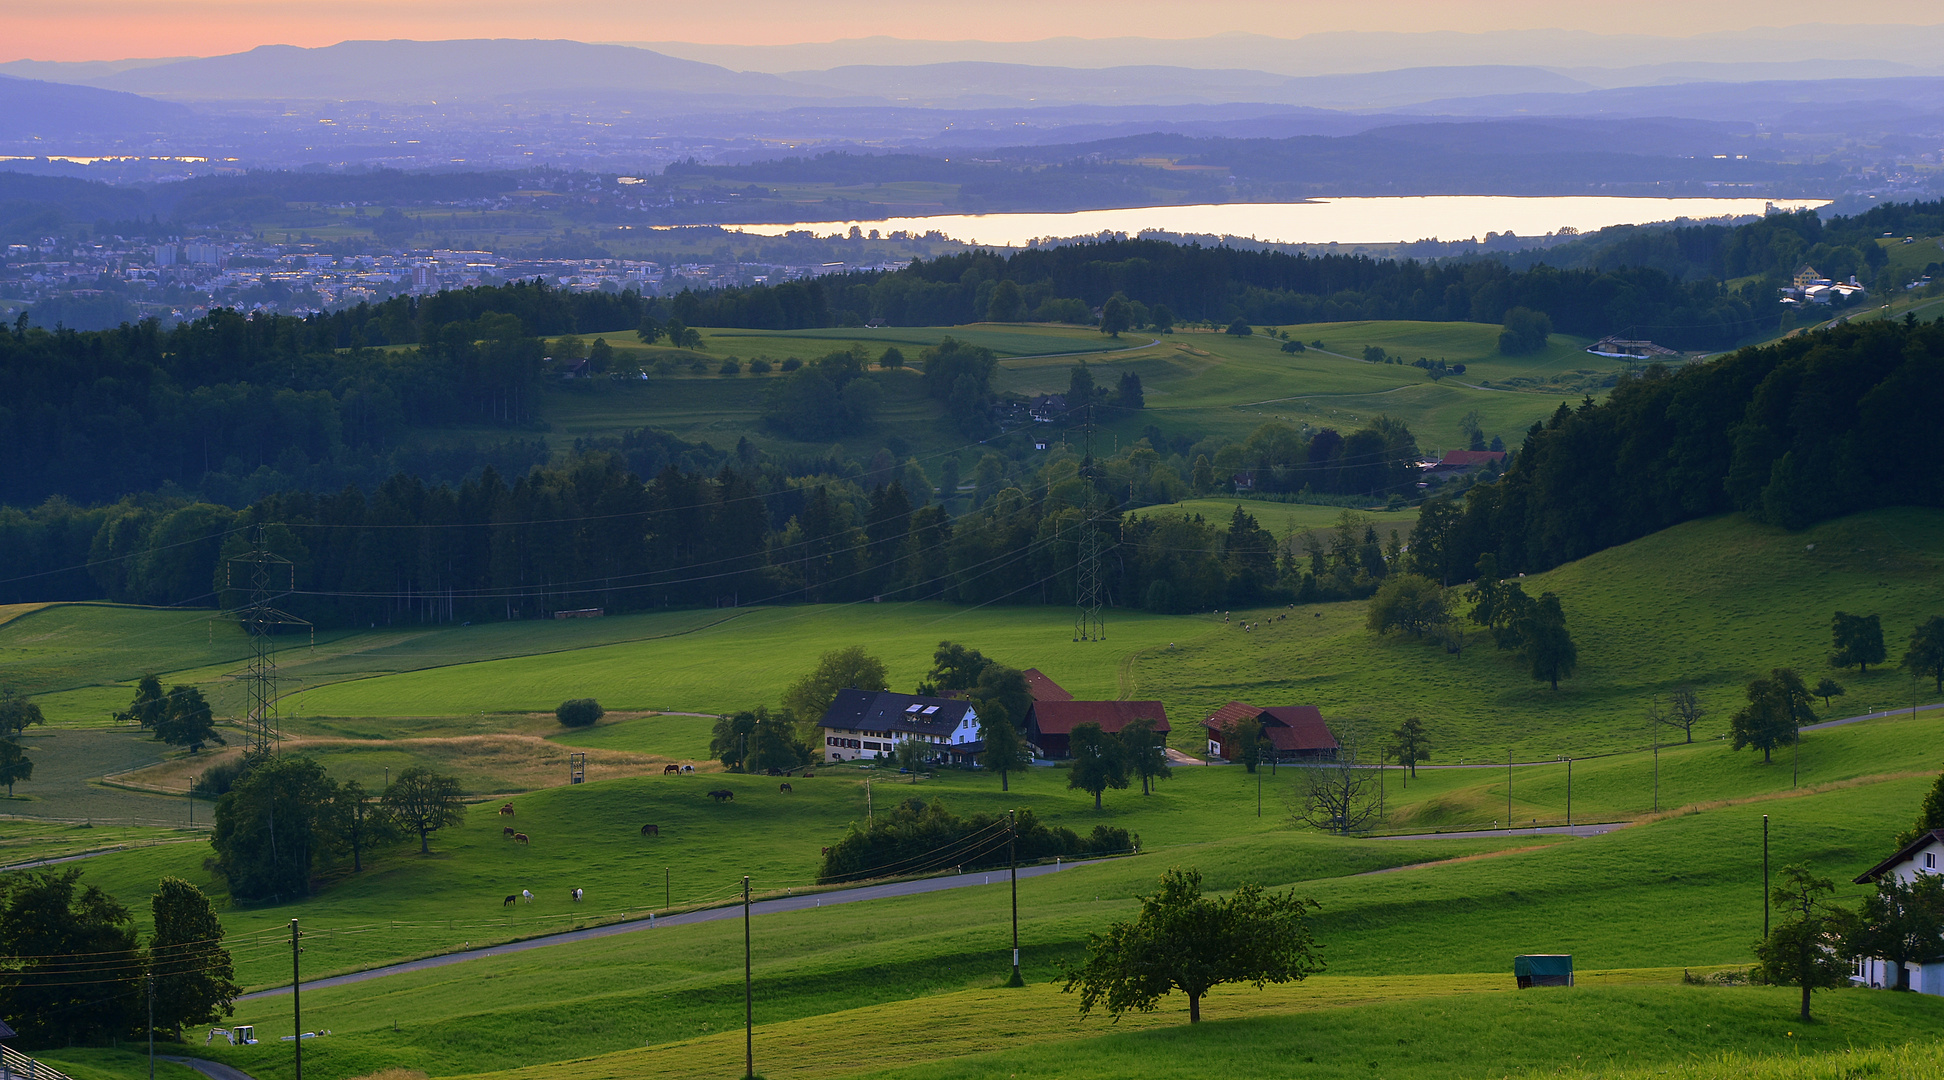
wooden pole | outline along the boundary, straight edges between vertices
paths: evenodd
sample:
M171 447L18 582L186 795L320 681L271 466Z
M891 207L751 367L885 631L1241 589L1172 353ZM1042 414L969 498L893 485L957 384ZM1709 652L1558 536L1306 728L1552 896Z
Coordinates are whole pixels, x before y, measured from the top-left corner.
M743 882L743 902L745 918L745 978L746 1078L754 1078L753 1059L753 1012L750 913L750 879L744 875Z
M294 1058L295 1080L301 1080L302 1039L303 1035L299 994L300 990L300 938L299 921L293 918L290 923L293 970L292 995L293 1001L294 1047Z

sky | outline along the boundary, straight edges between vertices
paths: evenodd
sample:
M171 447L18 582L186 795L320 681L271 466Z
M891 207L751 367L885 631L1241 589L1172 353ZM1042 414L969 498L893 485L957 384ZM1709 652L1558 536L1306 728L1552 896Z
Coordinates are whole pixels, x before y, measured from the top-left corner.
M734 4L627 0L0 0L0 59L79 60L222 55L266 44L321 46L354 39L565 38L588 41L677 41L771 45L882 35L914 39L1016 41L1063 36L1168 38L1243 31L1280 37L1339 30L1468 31L1545 28L1682 37L1717 31L1823 22L1833 15L1827 0L1638 0L1623 4L1562 4L1555 0L1380 0L1375 4L1347 4L1334 0L1084 0L916 0L738 0ZM1910 4L1855 0L1841 6L1841 21L1856 24L1926 21Z

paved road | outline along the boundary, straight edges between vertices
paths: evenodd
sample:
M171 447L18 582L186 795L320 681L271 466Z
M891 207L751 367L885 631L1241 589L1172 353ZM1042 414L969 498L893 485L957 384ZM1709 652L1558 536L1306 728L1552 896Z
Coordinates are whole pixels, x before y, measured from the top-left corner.
M0 872L23 870L31 869L93 858L109 854L140 848L182 843L205 843L203 838L172 841L162 841L146 844L122 845L74 855L55 857L8 865L0 866Z
M1493 838L1513 836L1566 835L1578 838L1583 838L1602 835L1627 826L1630 822L1614 822L1567 826L1553 826L1392 835L1372 836L1367 839L1386 840L1411 840Z
M1900 715L1910 715L1914 712L1921 712L1944 708L1944 704L1918 706L1915 710L1909 708L1893 709L1822 722L1805 726L1800 730L1809 731L1826 729L1868 720Z
M231 1066L222 1063L201 1059L167 1055L157 1055L163 1059L184 1065L213 1080L255 1080L251 1076Z
M342 986L406 972L424 970L487 957L665 927L740 918L743 907L736 905L688 912L660 918L641 919L542 936L496 946L460 951L303 983L304 990ZM1008 879L1007 871L1001 869L874 885L760 901L750 904L752 916L808 910L830 905L908 896L989 884L1003 886ZM1088 860L1022 868L1018 871L1021 878L1035 877L1107 860ZM238 1000L252 1000L288 994L288 987L242 995Z

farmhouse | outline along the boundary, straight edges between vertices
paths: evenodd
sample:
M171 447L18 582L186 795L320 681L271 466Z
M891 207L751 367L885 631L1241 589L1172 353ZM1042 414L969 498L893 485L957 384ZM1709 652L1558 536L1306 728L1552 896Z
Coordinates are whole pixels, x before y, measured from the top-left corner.
M1944 828L1923 833L1886 860L1854 879L1855 884L1874 884L1887 879L1907 883L1921 875L1944 873ZM1944 962L1904 964L1900 970L1892 963L1877 959L1858 959L1849 980L1856 985L1875 987L1904 987L1917 992L1944 996Z
M979 742L977 713L969 703L944 698L844 688L839 693L819 723L825 732L825 760L829 762L877 758L893 753L900 742L913 741L924 744L925 760L932 761L955 756L967 756Z
M1204 721L1210 756L1231 759L1243 752L1240 747L1227 745L1239 731L1245 736L1252 724L1269 745L1264 752L1265 758L1281 762L1302 761L1335 761L1340 746L1315 706L1285 706L1262 708L1232 700Z
M1069 756L1071 734L1075 727L1088 723L1097 724L1105 733L1116 734L1136 719L1152 720L1157 735L1163 735L1170 730L1163 705L1158 701L1076 701L1069 699L1037 700L1027 714L1027 737L1041 758L1062 759Z
M1507 455L1505 451L1475 450L1454 450L1447 453L1442 459L1425 470L1424 477L1429 482L1440 482L1446 479L1464 475L1489 466L1501 466Z

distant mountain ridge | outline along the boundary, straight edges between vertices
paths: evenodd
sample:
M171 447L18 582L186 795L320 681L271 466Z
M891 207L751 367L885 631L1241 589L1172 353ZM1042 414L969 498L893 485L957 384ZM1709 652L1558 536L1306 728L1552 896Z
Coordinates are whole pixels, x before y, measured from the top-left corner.
M119 134L172 129L193 117L192 110L180 104L157 101L131 93L0 75L0 139L8 140L57 137L79 134Z

